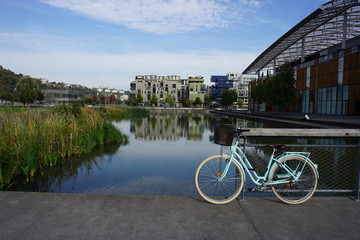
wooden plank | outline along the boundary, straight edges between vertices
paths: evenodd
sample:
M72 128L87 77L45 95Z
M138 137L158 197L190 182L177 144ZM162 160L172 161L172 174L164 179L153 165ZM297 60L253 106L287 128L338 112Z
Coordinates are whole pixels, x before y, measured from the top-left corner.
M251 132L245 132L244 135L249 136L267 136L272 137L270 136L287 137L346 137L344 138L353 137L360 137L360 129L315 129L293 128L249 128Z

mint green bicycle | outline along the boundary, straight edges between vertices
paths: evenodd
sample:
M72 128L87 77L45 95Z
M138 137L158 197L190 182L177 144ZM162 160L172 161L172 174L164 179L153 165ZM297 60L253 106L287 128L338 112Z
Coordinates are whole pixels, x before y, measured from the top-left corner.
M226 146L231 146L230 154L215 155L207 158L198 166L195 176L195 181L196 187L200 195L207 201L214 204L225 204L234 200L241 193L245 180L245 171L259 191L264 191L270 188L277 198L282 201L289 204L300 204L305 202L310 199L316 190L319 176L317 165L312 162L309 158L310 152L284 152L275 156L276 151L285 149L286 145L268 145L274 149L268 163L266 171L264 175L260 175L257 169L254 169L245 154L246 140L246 136L242 134L251 130L247 129L238 129L234 132L224 130L217 143Z

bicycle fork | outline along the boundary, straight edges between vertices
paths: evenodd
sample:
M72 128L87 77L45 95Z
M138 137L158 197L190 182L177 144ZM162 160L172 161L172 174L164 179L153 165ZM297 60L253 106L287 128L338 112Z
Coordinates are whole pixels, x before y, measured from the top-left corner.
M225 159L225 164L226 164L224 169L222 173L220 171L216 173L219 176L217 180L219 181L217 182L222 182L223 179L227 174L231 164L231 160L233 156L232 155L230 156L224 155L228 157L226 161ZM224 162L220 161L219 162L219 170L223 169L222 168L221 164Z

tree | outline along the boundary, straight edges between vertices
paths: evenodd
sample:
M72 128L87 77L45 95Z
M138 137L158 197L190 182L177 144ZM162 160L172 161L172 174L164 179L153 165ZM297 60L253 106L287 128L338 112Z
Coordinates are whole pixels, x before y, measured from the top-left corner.
M227 88L226 88L222 91L221 102L220 100L221 105L225 106L226 107L230 106L235 102L237 101L237 94L235 90Z
M14 97L13 96L10 92L5 91L1 91L3 92L0 92L0 99L6 101L13 101Z
M14 95L9 92L5 90L4 91L1 87L3 86L0 86L0 99L1 101L5 101L6 104L7 101L11 102L9 101L13 101L14 97L12 96Z
M251 96L253 100L259 103L265 102L268 104L282 108L289 106L295 103L296 99L296 93L295 84L294 71L290 64L284 64L278 71L274 76L267 81L259 84L252 90Z
M44 100L45 98L45 96L43 92L42 91L38 91L38 93L35 100L40 101L40 102Z
M237 101L237 103L239 108L243 108L242 107L244 103L244 101L240 99Z
M41 96L43 99L43 96L40 90L40 81L37 79L32 78L28 76L23 76L18 82L16 86L16 98L25 105L29 103L33 103L36 99L41 99Z
M139 104L143 102L143 98L141 93L139 91L136 96L135 102L137 103L135 104Z
M174 106L175 104L175 102L173 98L170 94L168 94L165 99L164 101L165 103L169 103L171 105L169 106Z
M116 96L112 94L111 96L110 94L109 100L110 104L113 103L117 102L116 101Z
M103 95L101 95L100 97L100 101L103 105L105 103L106 99L107 98Z
M198 96L195 101L192 103L196 106L198 106L202 104L201 100Z
M208 94L210 95L205 95L204 98L204 104L208 106L211 105L211 102L216 100L216 96L213 94Z
M255 87L251 92L251 98L259 104L264 102L268 94L266 92L268 88L268 87L267 83L261 82L263 83L258 83Z
M97 104L98 102L98 100L97 95L93 95L92 94L91 99L92 104Z
M274 77L274 82L273 83L275 87L273 92L274 98L272 104L276 106L278 106L282 108L293 105L296 101L296 89L295 84L294 71L290 64L284 64L278 72Z
M152 94L150 101L151 104L156 106L158 102L158 99L156 94Z
M189 100L187 97L183 96L182 97L180 101L183 107L189 107L191 104L190 98Z

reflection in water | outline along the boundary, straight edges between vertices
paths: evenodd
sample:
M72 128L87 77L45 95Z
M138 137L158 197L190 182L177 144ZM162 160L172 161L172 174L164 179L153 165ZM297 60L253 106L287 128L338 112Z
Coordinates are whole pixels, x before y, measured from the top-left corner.
M265 123L208 114L190 114L152 113L148 116L114 123L123 133L129 136L129 144L125 146L113 145L98 148L92 153L71 159L51 169L43 169L41 174L35 176L28 182L24 182L24 179L18 179L10 190L104 194L135 195L198 195L194 183L194 175L197 167L202 160L209 156L220 153L220 146L213 143L214 133L214 127L223 126L250 128L256 128L281 127ZM355 147L345 147L358 144L358 140L339 139L269 138L248 138L249 147L247 149L247 153L251 161L261 172L265 172L267 160L272 150L264 145L269 144L289 144L288 151L311 151L311 157L319 166L320 178L319 189L354 189L356 165L359 154L359 149ZM247 183L245 189L252 186ZM225 146L224 151L229 151Z
M198 141L202 141L205 131L208 130L213 131L214 126L227 126L244 128L269 127L274 126L264 123L256 122L248 120L210 114L192 114L186 113L182 114L166 113L152 113L146 118L130 120L131 124L130 131L135 134L135 138L148 141L164 140L171 141L177 141L181 138L184 138L188 140Z
M94 150L91 154L86 154L70 158L65 161L60 162L54 167L46 169L42 169L40 174L36 175L27 182L22 178L17 179L16 183L11 186L10 190L32 191L41 192L63 192L65 183L77 178L81 175L90 176L95 168L99 168L99 164L102 162L111 162L112 157L115 155L121 144L112 144L105 146L100 146Z

